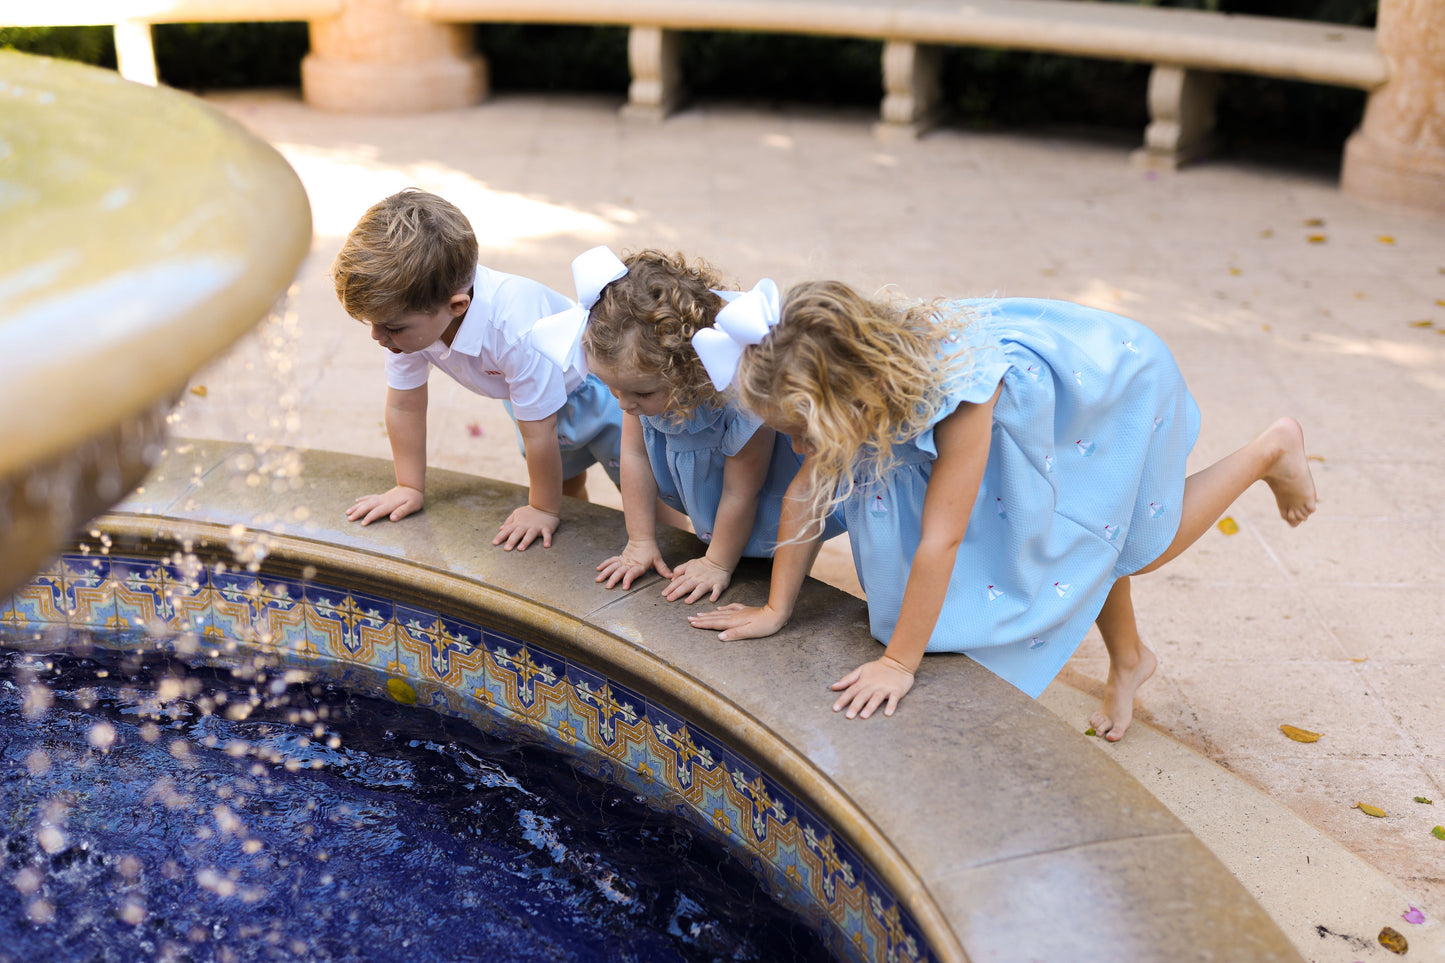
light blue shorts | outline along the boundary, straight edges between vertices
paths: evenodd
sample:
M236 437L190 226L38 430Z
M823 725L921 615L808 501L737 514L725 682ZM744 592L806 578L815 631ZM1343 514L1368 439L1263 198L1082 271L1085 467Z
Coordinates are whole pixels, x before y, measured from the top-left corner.
M558 410L556 430L562 461L563 479L570 479L582 474L593 464L600 464L614 484L620 486L620 452L622 413L616 400L603 382L594 375L590 374L569 396L562 408ZM503 400L504 406L515 422L515 416L510 401ZM525 446L518 428L517 435L520 450L525 458Z

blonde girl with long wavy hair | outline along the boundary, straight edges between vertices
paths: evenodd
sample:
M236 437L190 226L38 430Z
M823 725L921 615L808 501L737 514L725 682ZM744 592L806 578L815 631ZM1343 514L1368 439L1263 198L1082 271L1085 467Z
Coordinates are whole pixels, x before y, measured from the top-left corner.
M1185 460L1198 435L1199 412L1164 342L1136 321L1068 302L1022 299L911 303L866 298L840 282L812 282L792 288L766 333L743 333L735 373L737 398L808 455L785 500L768 602L760 608L732 604L689 617L695 627L720 630L722 640L764 637L785 625L817 549L818 518L841 505L868 605L871 632L886 650L836 682L833 710L868 719L880 706L888 716L911 688L925 652L961 651L1035 698L1053 678L1096 621L1111 658L1104 704L1089 720L1101 736L1117 742L1131 724L1135 692L1154 670L1157 660L1137 634L1129 576L1153 571L1188 548L1255 481L1267 482L1287 523L1298 526L1315 510L1315 494L1298 423L1282 417L1249 443L1210 467L1186 476Z
M618 260L608 252L595 250L583 256L613 257L612 279L602 286L590 308L579 340L588 369L608 386L622 407L621 487L628 540L622 551L598 564L596 581L629 590L634 580L653 570L669 580L662 594L670 601L718 600L743 557L772 557L782 498L803 460L788 441L715 389L691 344L696 333L710 327L721 308L739 292L725 290L722 276L706 262L648 249ZM689 524L707 547L703 553L669 568L657 540L658 501L677 524ZM824 526L830 536L841 529L836 518Z

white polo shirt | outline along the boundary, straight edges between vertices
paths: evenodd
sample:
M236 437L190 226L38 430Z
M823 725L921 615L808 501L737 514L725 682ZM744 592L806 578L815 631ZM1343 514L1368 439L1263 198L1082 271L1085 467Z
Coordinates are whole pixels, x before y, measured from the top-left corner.
M515 419L529 421L541 420L563 408L569 394L585 380L585 372L577 368L561 369L533 348L528 334L538 320L574 306L573 300L533 280L477 266L472 302L449 348L440 340L421 350L410 353L386 355L387 385L403 391L425 385L433 365L468 389L483 396L511 400Z

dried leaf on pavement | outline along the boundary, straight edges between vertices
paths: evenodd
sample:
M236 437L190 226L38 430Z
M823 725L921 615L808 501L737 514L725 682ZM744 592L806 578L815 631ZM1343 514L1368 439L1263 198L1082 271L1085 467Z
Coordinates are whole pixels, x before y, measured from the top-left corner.
M1367 815L1377 818L1382 818L1386 816L1386 812L1381 808L1361 802L1357 802L1352 808L1357 808Z
M1294 741L1304 743L1312 743L1318 741L1321 737L1320 733L1315 732L1286 724L1282 724L1279 728L1287 737Z

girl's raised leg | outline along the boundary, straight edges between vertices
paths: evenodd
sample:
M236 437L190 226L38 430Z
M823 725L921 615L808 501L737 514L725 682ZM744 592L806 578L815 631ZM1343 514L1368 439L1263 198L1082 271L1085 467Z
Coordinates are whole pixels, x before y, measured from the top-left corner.
M1156 656L1142 641L1138 632L1132 600L1129 576L1115 582L1096 621L1110 658L1104 702L1100 709L1090 716L1090 724L1098 735L1113 743L1121 740L1132 721L1134 695L1140 686L1152 676L1157 664Z
M1297 526L1316 510L1316 495L1305 452L1302 429L1294 419L1286 417L1278 420L1251 442L1218 462L1189 476L1184 488L1181 523L1174 540L1158 558L1134 574L1151 572L1179 555L1212 526L1244 491L1257 481L1265 481L1274 493L1281 516L1292 526Z

